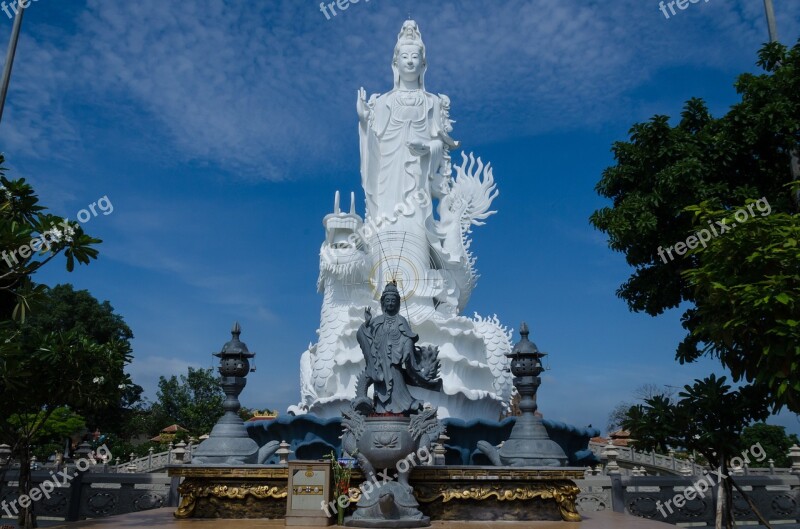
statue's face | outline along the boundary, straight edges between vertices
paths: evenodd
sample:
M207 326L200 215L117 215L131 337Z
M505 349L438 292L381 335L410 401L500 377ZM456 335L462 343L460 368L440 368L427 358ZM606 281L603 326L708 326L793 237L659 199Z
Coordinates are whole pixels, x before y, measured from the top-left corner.
M423 59L421 50L418 46L411 44L407 44L401 46L397 53L396 64L401 77L405 80L412 81L418 79L421 73L423 66Z
M383 311L388 314L392 315L396 314L399 310L399 306L400 302L399 297L394 294L389 294L384 297L383 304Z

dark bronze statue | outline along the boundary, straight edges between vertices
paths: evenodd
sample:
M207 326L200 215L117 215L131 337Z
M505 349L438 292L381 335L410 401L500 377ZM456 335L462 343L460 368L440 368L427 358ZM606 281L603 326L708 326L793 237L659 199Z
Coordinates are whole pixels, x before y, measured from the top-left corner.
M357 384L357 405L366 412L384 414L402 414L407 415L420 411L423 407L423 403L412 396L408 388L409 384L436 390L442 386L438 376L439 367L436 357L438 350L432 347L419 348L415 345L419 338L412 330L407 320L400 313L401 298L396 283L388 283L381 296L382 314L373 318L370 308L365 309L365 321L358 330L357 339L365 358L366 367ZM367 397L367 389L371 384L374 388L374 396L371 403Z

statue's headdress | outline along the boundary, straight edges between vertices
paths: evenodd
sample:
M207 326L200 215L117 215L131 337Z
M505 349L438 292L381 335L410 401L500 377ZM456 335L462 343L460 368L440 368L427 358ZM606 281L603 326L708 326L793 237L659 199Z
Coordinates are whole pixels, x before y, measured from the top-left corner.
M424 78L427 67L426 54L426 49L422 39L420 31L417 24L414 20L406 20L403 25L399 33L393 56L392 67L394 74L394 87L396 90L399 86L399 70L396 63L401 45L414 45L420 48L421 54L422 69L419 78L419 85L420 89L425 90Z
M396 284L396 280L386 284L380 299L381 299L381 303L387 295L391 294L395 295L399 300L401 297L399 291Z

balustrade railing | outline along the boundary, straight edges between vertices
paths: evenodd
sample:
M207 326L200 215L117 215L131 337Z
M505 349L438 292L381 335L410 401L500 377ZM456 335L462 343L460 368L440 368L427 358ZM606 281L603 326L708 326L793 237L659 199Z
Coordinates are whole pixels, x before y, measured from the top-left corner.
M187 446L179 442L177 446L186 451L182 459L176 457L175 448L177 447L170 443L168 448L165 452L154 453L154 449L151 447L148 455L135 459L132 453L128 462L123 462L118 458L115 464L108 466L109 472L126 473L156 472L164 470L168 466L180 462L187 463L191 461L194 445L190 442Z
M576 504L579 512L586 513L608 509L662 522L700 527L713 527L715 522L717 484L709 485L708 476L617 476L591 476L575 482L581 490ZM734 476L735 481L749 496L763 517L775 527L796 527L800 520L800 475L795 474L763 476ZM734 514L737 522L759 523L757 517L740 493L734 491ZM699 481L706 481L704 486Z
M32 490L37 489L37 500L33 502L35 514L41 519L73 521L89 518L96 518L129 513L163 507L178 505L178 478L171 478L164 474L146 473L132 474L89 472L74 472L70 469L62 475L41 470L32 472ZM19 500L17 485L19 474L18 470L10 469L4 472L0 484L0 502L11 514L15 514Z

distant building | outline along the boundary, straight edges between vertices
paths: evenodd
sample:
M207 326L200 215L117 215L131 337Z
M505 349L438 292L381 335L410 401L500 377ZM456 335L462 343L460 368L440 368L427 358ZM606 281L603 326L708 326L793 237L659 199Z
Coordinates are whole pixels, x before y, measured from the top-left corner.
M166 444L170 442L174 441L177 433L182 432L188 432L188 430L177 424L173 424L161 430L160 434L150 439L151 441Z
M609 436L612 440L612 444L616 446L627 447L631 441L634 441L630 437L630 432L626 430L619 430L611 433ZM591 442L606 444L608 443L608 438L599 436L591 439Z
M253 410L253 416L246 421L248 422L252 422L268 420L273 420L277 418L279 414L277 411L267 409L262 412L257 410Z

